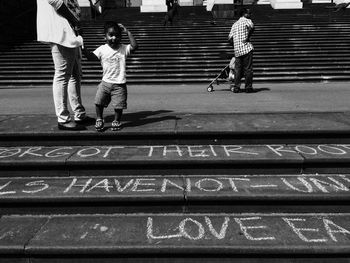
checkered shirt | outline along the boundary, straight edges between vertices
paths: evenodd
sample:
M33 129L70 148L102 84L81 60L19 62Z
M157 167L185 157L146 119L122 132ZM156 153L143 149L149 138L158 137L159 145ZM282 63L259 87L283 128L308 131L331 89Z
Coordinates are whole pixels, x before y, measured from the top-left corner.
M249 42L248 37L249 33L254 27L252 20L244 17L241 17L240 19L235 22L232 26L229 36L229 40L232 36L233 38L233 43L235 55L235 57L239 57L248 53L254 49L252 43Z

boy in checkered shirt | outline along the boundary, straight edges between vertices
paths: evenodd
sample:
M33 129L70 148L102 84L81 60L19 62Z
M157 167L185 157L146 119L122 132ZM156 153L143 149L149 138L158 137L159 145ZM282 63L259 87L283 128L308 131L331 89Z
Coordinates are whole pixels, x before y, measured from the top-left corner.
M252 43L250 42L250 38L254 30L254 25L251 19L251 13L250 9L244 8L240 12L240 18L234 23L232 27L229 35L229 39L233 38L233 42L235 57L236 58L235 62L234 87L233 92L236 93L240 92L241 79L244 72L245 80L245 92L250 93L254 91L252 86L253 80L253 51L254 49Z

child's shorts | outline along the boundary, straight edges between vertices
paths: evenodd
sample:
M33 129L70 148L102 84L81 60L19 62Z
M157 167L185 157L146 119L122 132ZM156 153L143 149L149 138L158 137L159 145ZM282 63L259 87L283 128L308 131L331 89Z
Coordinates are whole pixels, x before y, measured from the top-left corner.
M121 84L109 83L102 81L98 86L97 92L96 94L94 103L97 105L101 105L105 107L107 107L111 101L114 108L115 109L126 109L127 107L127 88L126 84Z

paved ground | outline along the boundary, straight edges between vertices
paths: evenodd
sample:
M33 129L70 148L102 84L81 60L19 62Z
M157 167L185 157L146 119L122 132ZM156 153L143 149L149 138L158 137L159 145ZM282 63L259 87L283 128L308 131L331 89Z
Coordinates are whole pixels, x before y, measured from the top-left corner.
M207 93L205 84L181 85L174 84L170 85L129 85L128 113L147 111L167 111L175 113L239 113L282 112L327 112L350 111L350 83L346 82L340 83L300 83L278 84L256 84L257 93L249 94L234 94L229 91L227 84L215 86L217 90L212 93ZM51 87L41 88L12 89L0 89L0 111L1 115L13 114L54 114ZM93 102L96 86L84 86L82 92L83 100L88 113L94 116L94 106ZM110 107L105 114L113 113Z

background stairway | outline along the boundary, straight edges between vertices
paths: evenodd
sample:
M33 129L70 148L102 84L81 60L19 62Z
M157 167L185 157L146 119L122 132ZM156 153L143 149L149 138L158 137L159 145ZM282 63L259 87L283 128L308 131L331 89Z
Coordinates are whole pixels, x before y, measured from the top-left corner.
M255 47L254 66L255 82L281 82L290 81L294 82L343 81L349 79L350 56L349 39L349 17L348 10L340 14L331 12L326 5L307 5L301 10L274 10L266 6L252 6L255 17L256 30L252 41ZM116 19L126 25L134 35L139 43L140 48L128 60L127 65L128 83L176 83L209 82L227 65L233 52L226 39L233 21L221 20L214 26L210 24L210 14L205 11L204 7L182 7L179 21L172 27L163 28L162 24L163 14L140 14L138 8L118 9L113 9L104 14L104 19ZM14 44L10 47L3 47L0 58L0 87L7 87L50 86L53 74L53 67L48 46L30 40L20 44ZM102 30L103 20L84 23L85 41L87 48L93 49L104 43ZM101 78L101 65L97 62L91 62L84 60L83 65L84 73L83 84L97 84Z
M179 115L162 123L163 130L142 131L142 127L132 133L126 128L118 134L107 132L102 134L94 132L66 133L53 132L46 122L39 131L30 133L1 129L0 144L0 262L233 262L349 262L350 213L349 208L350 176L349 123L347 113L274 114L210 115ZM19 118L0 116L2 127L13 127ZM31 130L30 118L21 117Z

